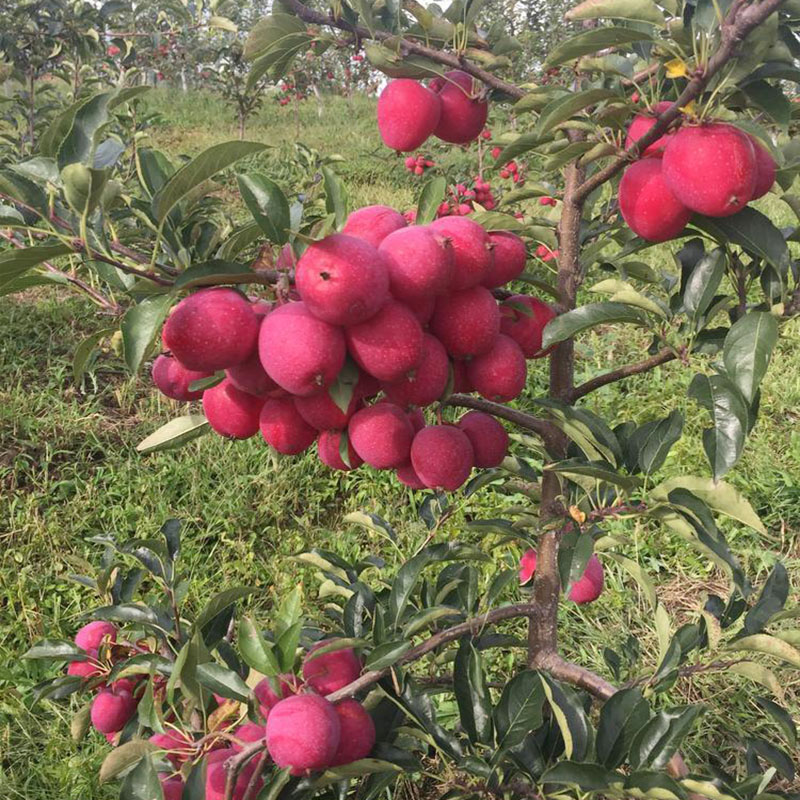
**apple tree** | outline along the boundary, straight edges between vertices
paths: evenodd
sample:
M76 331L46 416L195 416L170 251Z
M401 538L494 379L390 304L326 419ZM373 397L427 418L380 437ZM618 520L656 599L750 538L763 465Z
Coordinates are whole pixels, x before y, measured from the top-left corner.
M38 162L48 164L48 196L31 168L0 173L11 247L0 259L0 288L15 289L47 277L47 263L66 257L89 290L114 288L106 313L119 316L124 357L134 372L162 345L152 376L162 393L182 402L202 397L203 411L172 420L140 443L142 453L182 444L210 431L235 439L261 434L273 450L295 456L316 442L319 458L333 469L383 469L417 492L428 538L395 570L376 554L354 562L312 547L296 557L318 570L325 613L307 622L294 592L265 621L238 613L251 588L225 588L200 612L185 607L186 579L179 566L179 523L169 520L158 537L97 537L104 551L98 575L77 577L101 599L74 641L48 639L27 654L68 663L67 672L36 687L37 699L89 695L73 726L80 735L91 725L113 744L100 777L121 778L123 798L379 797L408 773L426 776L447 797L611 796L772 800L794 776L795 724L782 702L784 677L800 666L787 571L779 559L758 591L725 534L735 524L765 532L751 504L724 479L746 452L759 412L760 388L783 325L800 310L794 226L783 230L752 204L771 190L796 214L800 201L791 191L799 165L786 86L797 80L797 9L788 1L587 0L567 11L577 33L552 46L542 67L549 79L518 86L502 77L518 47L501 27L482 28L481 3L456 0L447 8L339 2L322 12L298 0L283 0L252 29L246 48L255 76L281 77L297 57L345 40L390 78L379 99L376 124L388 148L411 152L430 136L464 145L481 134L490 106L509 104L518 124L501 140L497 168L525 155L533 178L486 207L435 218L447 190L442 178L427 182L413 215L380 205L350 210L345 186L328 164L296 195L239 161L265 148L247 140L217 145L179 167L155 151L142 151L125 200L108 202L107 188L122 177L91 159L115 109L133 98L122 88L94 100L99 115L81 106ZM659 651L651 665L638 660L635 641L606 653L607 674L595 674L559 643L559 607L595 601L612 563L637 584L652 613ZM709 474L673 474L668 455L685 431L677 397L664 396L664 416L648 420L604 419L587 407L586 397L658 368L690 371L689 397L706 423L701 437ZM704 710L702 702L673 704L671 692L684 678L706 671L751 681L771 736L745 730L723 769L710 745L687 762L680 750ZM712 594L677 630L624 528L636 524L672 537L728 574L727 597ZM645 357L583 378L575 340L600 327L643 333L651 343ZM481 544L435 538L475 493L492 491L498 500L498 518L469 521ZM237 187L252 219L230 220L206 185L238 161ZM356 511L347 519L382 540L395 540L390 520ZM650 264L655 242L674 255L674 271ZM547 390L514 406L531 374ZM83 348L82 359L111 329L105 328ZM511 547L525 550L520 565L505 557Z

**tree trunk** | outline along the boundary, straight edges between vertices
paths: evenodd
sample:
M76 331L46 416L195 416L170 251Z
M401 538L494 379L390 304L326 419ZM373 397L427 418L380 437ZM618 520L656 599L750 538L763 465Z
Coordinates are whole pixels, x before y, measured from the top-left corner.
M28 134L30 153L33 154L35 145L35 108L36 86L35 80L36 76L36 71L34 67L31 67L28 76L29 99L28 112Z

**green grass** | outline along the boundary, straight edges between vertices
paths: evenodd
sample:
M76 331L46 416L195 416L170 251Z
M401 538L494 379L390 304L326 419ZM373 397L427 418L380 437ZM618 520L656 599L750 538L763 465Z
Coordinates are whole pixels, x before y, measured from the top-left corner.
M0 793L14 800L80 800L115 796L115 789L96 785L96 772L107 746L92 734L78 746L69 739L69 707L50 704L31 709L25 690L51 672L17 657L39 636L71 636L87 606L87 591L66 579L69 573L84 571L100 554L85 538L103 532L152 536L169 516L185 519L183 564L193 583L189 600L195 608L218 589L238 581L259 588L250 609L266 618L275 599L301 581L310 616L322 614L314 573L289 557L312 544L350 557L378 552L396 565L396 550L342 519L356 509L378 512L396 527L401 551L411 554L427 535L416 514L418 498L388 477L364 469L349 475L332 474L313 457L276 458L257 440L234 444L209 435L178 451L141 458L134 445L177 411L178 406L157 396L146 377L128 378L114 352L105 352L82 387L73 383L70 360L77 344L102 323L82 300L62 294L38 292L0 300L0 607ZM728 479L751 499L769 528L765 538L734 524L724 528L750 575L763 580L778 551L785 556L796 585L800 555L800 322L787 325L763 390L762 414L741 461ZM379 146L370 100L327 99L321 117L314 102L303 103L297 120L292 109L268 105L250 122L247 137L275 145L263 164L279 172L298 141L325 154L338 151L353 206L385 201L403 209L413 206L420 184ZM562 640L567 654L606 675L603 647L619 648L630 631L642 645L642 667L653 667L658 657L650 610L636 585L609 564L607 592L592 607L562 609ZM687 429L661 472L708 474L699 438L708 418L685 394L693 372L674 363L628 381L624 390L608 387L587 399L586 406L615 421L656 419L676 405L686 413ZM724 579L703 560L663 529L613 522L610 530L630 537L629 555L636 553L658 581L660 596L679 624L697 613L708 591L728 594ZM689 744L689 755L713 748L731 760L731 740L757 727L752 684L711 674L682 683L669 699L704 699L710 708ZM194 153L234 135L227 109L213 96L157 93L149 102L162 113L162 122L150 130L150 142L174 155ZM576 349L579 380L641 356L648 342L619 326L581 338ZM495 543L465 529L464 519L501 516L503 499L489 492L479 495L448 523L439 536ZM443 150L435 156L453 178L469 174L465 155ZM545 388L545 364L536 362L522 407ZM789 211L772 197L761 204L780 225L789 221ZM649 264L670 267L670 248L661 246L643 254ZM781 677L796 712L797 677L789 672ZM504 546L497 554L512 564L516 554Z

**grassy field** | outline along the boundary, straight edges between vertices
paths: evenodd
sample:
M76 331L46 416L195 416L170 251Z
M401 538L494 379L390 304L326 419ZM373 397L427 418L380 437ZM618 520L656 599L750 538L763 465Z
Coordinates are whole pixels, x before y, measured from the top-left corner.
M115 789L96 785L96 771L107 745L96 735L75 746L69 736L69 707L50 704L32 709L25 691L47 674L17 656L41 636L71 636L88 604L86 590L67 580L67 575L97 561L98 551L85 538L103 532L152 536L168 517L184 519L184 568L193 582L189 601L198 605L223 586L242 581L260 588L251 610L266 617L276 597L302 580L310 615L320 612L313 572L288 558L311 544L350 556L378 552L394 564L396 551L362 530L342 522L345 514L358 508L378 513L396 526L401 550L409 554L427 535L417 516L417 497L386 476L364 470L341 476L322 468L313 454L291 459L274 457L258 439L236 444L209 435L181 450L141 458L134 445L176 411L177 406L159 397L145 377L130 378L113 352L104 354L83 386L74 385L70 362L76 345L99 324L82 300L44 292L0 301L0 604L0 795L15 800L82 800L115 796ZM800 549L800 322L788 324L763 389L761 418L730 481L749 497L769 528L765 538L741 527L725 526L729 539L749 574L761 582L780 551L797 581ZM321 116L310 102L298 114L272 105L251 122L247 137L276 146L267 161L279 175L297 140L324 153L338 152L353 206L386 201L401 209L412 207L419 185L379 144L370 100L327 100ZM563 640L569 655L606 675L603 647L619 648L630 630L642 647L642 669L654 666L658 651L649 608L635 585L609 563L607 592L587 609L563 607ZM693 372L672 364L630 381L624 390L608 388L593 395L586 406L615 418L641 421L663 416L675 401L687 416L686 431L662 471L708 474L699 439L707 417L685 394ZM680 624L701 608L708 590L727 595L725 578L663 530L614 522L613 527L629 536L645 567L658 579L660 597ZM730 741L743 731L757 732L752 686L710 674L682 682L669 700L704 699L710 706L687 748L708 749L709 737L724 761L741 761L744 754L730 751ZM162 113L162 121L150 130L150 142L172 154L191 153L234 135L229 113L214 97L158 94L150 103ZM578 344L578 368L583 379L640 354L647 343L626 328L583 337ZM500 497L486 492L472 499L441 531L442 538L478 538L464 528L464 519L501 516ZM523 409L545 386L544 366L532 369ZM789 220L789 210L773 197L764 206L780 225ZM671 263L668 247L647 252L660 267ZM796 673L782 681L797 712ZM454 152L441 160L455 170L465 156ZM500 555L511 564L519 553L508 549Z

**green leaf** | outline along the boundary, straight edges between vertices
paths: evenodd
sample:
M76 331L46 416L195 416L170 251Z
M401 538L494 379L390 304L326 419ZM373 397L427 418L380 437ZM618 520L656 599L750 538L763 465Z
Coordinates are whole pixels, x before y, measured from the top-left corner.
M748 82L742 89L752 104L766 113L779 125L785 128L789 125L792 117L792 104L780 88L764 80Z
M538 783L543 784L556 784L573 785L585 792L601 792L608 787L613 780L619 777L598 764L584 763L569 760L561 761L550 768L539 778Z
M277 244L283 244L287 242L291 225L289 203L283 192L277 184L261 173L250 173L248 174L237 174L237 180L240 192L247 207L254 219L268 239Z
M373 670L379 670L384 669L393 665L405 655L411 647L411 642L402 640L383 643L372 650L366 659L365 664L366 669Z
M625 794L635 798L653 798L653 800L685 800L687 793L678 782L663 772L637 771L627 776L624 785Z
M662 770L677 751L696 720L705 709L700 705L693 705L660 711L636 734L631 745L630 756L631 766L635 769L646 767Z
M567 759L573 759L577 761L583 761L591 750L592 742L592 729L582 704L577 693L571 688L556 682L546 675L540 672L539 676L547 699L554 717L564 740L564 753Z
M72 252L71 248L66 245L60 244L56 245L48 245L36 246L23 249L11 249L0 253L0 287L5 285L17 279L30 269L44 262Z
M538 147L542 140L538 133L527 133L520 136L502 150L495 163L497 170L501 169L505 164Z
M613 99L624 100L618 93L607 89L589 89L578 93L571 93L558 97L550 102L542 109L537 124L536 131L541 138L552 130L559 124L569 119L576 113L605 100Z
M169 213L188 193L220 171L244 157L263 151L268 145L256 142L240 141L231 141L211 146L186 164L171 176L167 182L155 195L152 202L153 212L158 223L163 223Z
M101 341L115 332L117 328L103 328L82 340L76 349L73 358L73 374L76 385L81 383L88 365L100 342Z
M558 44L551 50L546 60L545 67L550 68L578 58L584 55L591 54L609 48L618 48L635 42L652 40L652 35L632 28L614 27L602 27L581 33Z
M791 757L782 749L760 738L747 740L750 747L762 758L772 765L789 781L793 781L795 776L795 772Z
M141 441L136 447L137 452L145 454L179 447L208 432L210 428L208 422L203 414L189 414L171 420Z
M647 326L647 319L640 309L620 303L606 302L587 304L563 314L557 316L548 323L544 331L543 340L543 349L575 336L579 333L597 326L618 322L626 322L641 326Z
M692 220L692 224L705 231L721 243L732 243L740 246L749 253L762 258L772 265L784 280L788 272L791 258L787 244L780 230L764 214L749 206L732 216L719 218L711 218L695 215Z
M764 585L757 601L747 614L745 618L743 630L747 635L760 632L777 613L783 609L788 598L789 586L788 575L783 563L777 562Z
M529 733L536 730L542 725L543 719L544 693L538 672L526 670L514 676L506 685L494 711L494 723L496 728L498 750L507 750L521 743Z
M220 285L253 281L258 277L250 268L243 264L216 259L205 262L194 264L187 269L176 278L174 285L174 290L182 290L201 286Z
M795 667L800 667L800 651L788 643L772 635L760 633L747 636L736 640L726 645L725 649L730 650L756 652L771 656L790 664Z
M653 23L660 26L664 25L664 14L652 0L583 0L585 1L567 11L564 18L570 21L593 19L614 18Z
M97 206L101 198L109 176L107 170L93 169L78 163L66 165L61 172L61 179L64 185L65 199L74 212L79 216L89 215Z
M759 386L768 368L771 356L778 339L778 324L771 313L763 311L753 311L742 317L731 327L726 336L723 348L723 360L727 374L740 391L748 404L753 405Z
M671 448L681 438L684 422L684 417L677 409L664 419L643 424L629 438L629 449L636 457L639 467L646 475L658 470L663 464Z
M634 736L650 719L650 707L638 688L628 688L617 692L602 706L597 732L596 748L598 760L608 768L613 769L621 765L627 756Z
M59 168L62 169L69 164L80 162L88 164L93 151L97 132L109 122L109 102L114 96L116 92L110 91L94 95L82 103L72 112L68 130L58 145L57 159Z
M652 493L656 499L667 500L671 492L677 488L686 489L700 498L715 511L736 520L761 533L766 535L766 529L749 502L731 485L723 481L714 481L710 479L696 476L681 476L665 481L653 488Z
M726 254L722 248L717 248L711 252L703 255L696 264L689 275L682 290L683 308L695 323L707 310L725 273L727 262Z
M760 664L753 662L745 661L730 666L727 671L732 673L737 674L759 683L770 691L778 698L782 698L783 694L783 686L774 673L769 669Z
M256 671L268 676L277 676L280 672L280 667L276 658L272 651L272 646L262 636L256 624L249 617L243 617L239 624L237 640L239 651L246 664Z
M703 443L715 480L719 480L731 469L738 460L742 452L748 427L748 408L738 388L727 378L721 375L708 375L697 374L690 384L688 394L710 412L713 427L703 432Z
M234 587L219 592L210 600L195 619L193 627L194 631L198 631L203 627L221 612L227 609L238 601L251 595L256 591L254 587Z
M457 653L454 665L454 689L462 726L473 743L491 744L493 735L492 706L481 656L470 639L464 638Z
M101 765L98 778L100 783L114 779L122 773L136 765L149 754L159 750L156 746L148 741L139 739L133 739L110 751Z
M38 642L20 657L27 659L53 659L82 660L86 654L71 641L56 639L46 639Z
M236 33L238 29L237 25L231 20L225 17L213 15L207 19L207 24L209 28L214 28L234 33Z
M174 297L165 294L151 296L146 298L126 312L120 326L122 337L124 358L131 372L136 373L140 368L162 326L169 310L174 301Z
M423 225L427 224L433 221L436 217L437 210L444 198L447 186L446 179L441 176L437 176L427 181L420 195L417 208L416 224Z
M150 754L146 754L126 776L120 789L119 800L161 800L163 793L158 774L154 765Z
M251 693L248 687L239 675L235 672L214 662L208 662L197 666L196 675L199 682L214 693L224 697L246 703Z
M758 697L755 702L763 708L766 713L776 722L783 732L790 745L795 749L797 741L797 732L794 720L788 711L768 698Z
M348 215L348 199L346 189L343 182L337 174L327 166L322 167L323 180L326 198L326 208L329 213L334 215L336 228L341 229L345 222Z
M583 452L590 461L604 461L613 466L621 464L624 459L619 441L605 422L597 415L584 408L577 408L550 398L537 398L534 403L547 410L547 414L553 421Z
M294 34L305 34L306 26L299 18L290 14L279 13L265 16L255 24L249 34L245 43L243 53L245 59L252 60L262 55L283 42Z
M70 726L70 732L73 742L78 743L84 738L91 724L90 711L91 713L91 702L81 707L72 718Z

